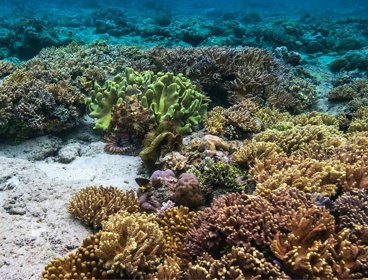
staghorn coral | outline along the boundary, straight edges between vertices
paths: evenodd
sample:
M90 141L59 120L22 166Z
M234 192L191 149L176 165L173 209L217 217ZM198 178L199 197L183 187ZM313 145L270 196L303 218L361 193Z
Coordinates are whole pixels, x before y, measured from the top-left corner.
M67 208L69 213L86 224L100 229L103 221L106 221L110 215L114 214L121 210L124 210L131 213L138 211L139 209L137 198L133 192L125 192L113 187L105 187L101 186L99 187L91 186L81 190L75 194L74 194L69 203Z
M62 258L57 258L49 262L44 269L42 275L42 280L73 279L89 279L93 280L104 279L114 279L118 276L116 274L108 275L106 270L102 266L95 254L101 237L101 233L96 233L84 239L82 245L74 252Z
M329 278L333 277L332 268L326 259L331 257L331 254L328 250L330 245L327 241L329 237L335 232L334 218L323 208L315 206L307 208L302 208L294 214L293 218L288 226L289 233L284 234L277 232L271 245L271 249L275 256L281 260L287 272L298 278L304 277L313 278L318 277L325 278Z
M148 110L139 103L137 96L128 96L124 103L115 105L112 110L112 116L106 136L107 143L105 147L105 151L112 153L126 154L131 155L138 155L141 144L145 136L152 127Z
M293 163L280 169L268 174L264 171L262 175L258 173L258 170L262 169L262 165L256 163L255 167L250 172L258 183L255 192L257 195L266 196L273 190L282 187L294 187L308 193L319 193L328 196L334 195L336 193L338 185L346 173L344 167L339 161L335 160L320 161L318 160L308 158L301 161L296 161Z
M164 211L157 216L156 220L160 227L165 237L165 243L163 253L165 259L172 258L174 259L178 257L177 262L181 263L182 262L189 258L186 251L184 251L183 242L192 221L195 217L197 213L189 211L189 208L182 206L171 208Z
M367 190L355 190L350 193L346 193L341 196L335 201L333 203L332 211L336 214L338 223L340 228L353 228L357 225L363 226L368 224L368 201Z
M188 279L233 279L289 279L289 277L282 271L278 265L267 261L263 253L248 245L245 247L232 247L230 252L221 257L222 258L218 260L205 253L194 262L189 264L187 275Z
M121 277L126 278L145 278L147 274L153 271L159 263L159 256L161 252L163 244L163 234L157 223L152 216L140 213L135 213L131 214L125 211L122 211L109 217L109 220L103 223L103 228L101 232L101 237L96 250L96 255L99 259L99 263L106 269L108 274L117 274Z

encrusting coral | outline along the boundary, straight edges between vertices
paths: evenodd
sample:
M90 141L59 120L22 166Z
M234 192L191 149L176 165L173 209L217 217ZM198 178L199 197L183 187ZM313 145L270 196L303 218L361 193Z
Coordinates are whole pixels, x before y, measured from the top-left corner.
M130 213L122 211L109 217L109 219L103 223L100 239L95 254L99 258L99 262L107 272L107 274L117 274L122 278L145 278L147 274L155 270L159 262L164 240L163 234L158 224L151 215L139 213Z
M117 213L119 211L124 210L130 213L137 212L139 209L136 193L132 192L122 191L114 187L91 186L81 190L73 195L68 205L68 211L71 215L80 220L87 225L92 226L95 228L100 228L103 221L106 221L110 215Z

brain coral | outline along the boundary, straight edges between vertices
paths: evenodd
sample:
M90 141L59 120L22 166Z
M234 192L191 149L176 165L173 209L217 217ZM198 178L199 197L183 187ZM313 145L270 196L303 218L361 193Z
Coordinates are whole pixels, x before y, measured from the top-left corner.
M81 190L75 194L74 194L69 203L68 208L68 212L76 218L80 220L84 223L92 226L96 228L100 228L103 221L107 220L109 216L121 210L127 211L131 213L139 210L137 198L134 192L125 192L113 187L91 186Z

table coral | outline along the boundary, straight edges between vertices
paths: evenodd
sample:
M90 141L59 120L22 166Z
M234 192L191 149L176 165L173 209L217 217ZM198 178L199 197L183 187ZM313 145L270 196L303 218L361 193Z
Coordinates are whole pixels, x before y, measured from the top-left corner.
M131 214L125 211L110 216L109 220L103 223L100 239L96 251L96 255L99 259L99 263L106 269L108 274L117 274L124 278L145 278L146 275L154 270L158 264L163 245L163 234L159 226L152 216L145 214L137 213Z
M121 210L124 210L131 213L139 210L137 198L133 192L125 192L113 187L105 187L101 186L99 187L91 186L81 190L73 195L68 205L68 211L71 215L80 220L84 223L92 226L96 228L100 228L103 221L107 220L109 216Z

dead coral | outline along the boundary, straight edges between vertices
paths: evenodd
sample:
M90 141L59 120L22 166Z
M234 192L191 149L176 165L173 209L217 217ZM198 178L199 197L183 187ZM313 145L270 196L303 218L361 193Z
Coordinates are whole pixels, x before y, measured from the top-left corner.
M121 210L124 210L131 213L138 211L139 209L137 198L133 192L125 192L113 187L105 187L101 186L99 187L92 186L81 190L75 194L74 194L69 203L68 208L69 213L86 224L100 229L103 221L107 220L109 216Z
M99 259L99 263L106 269L108 274L117 274L121 277L126 278L144 278L157 267L163 244L163 234L157 223L152 216L146 214L136 213L131 214L125 211L110 216L109 220L103 223L103 228L98 246L96 250L96 255Z

